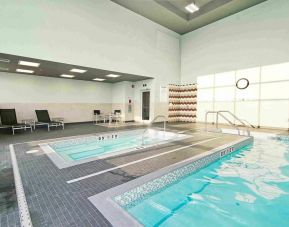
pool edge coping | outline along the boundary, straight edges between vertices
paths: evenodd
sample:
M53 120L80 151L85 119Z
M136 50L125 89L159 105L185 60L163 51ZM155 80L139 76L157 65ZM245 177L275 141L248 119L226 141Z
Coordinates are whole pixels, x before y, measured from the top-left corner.
M14 146L13 144L9 144L9 148L10 152L11 160L13 171L14 181L16 192L17 201L19 214L20 224L23 227L31 227L33 226L27 202L25 192L22 181L21 176L18 165L17 158L15 153Z
M253 142L253 137L244 137L239 140L222 145L205 152L184 160L171 165L167 166L156 171L140 177L136 179L115 187L102 192L92 196L88 197L88 199L101 213L113 226L144 226L139 222L114 200L114 197L118 196L132 189L140 186L146 183L155 179L163 176L173 171L189 164L205 157L221 151L225 150L229 147L234 147L234 152L239 149ZM232 152L224 155L225 156Z

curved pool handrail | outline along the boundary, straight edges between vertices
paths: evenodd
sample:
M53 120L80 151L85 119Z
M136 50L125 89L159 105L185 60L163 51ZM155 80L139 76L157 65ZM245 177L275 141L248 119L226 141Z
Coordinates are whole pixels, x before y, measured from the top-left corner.
M145 134L153 123L159 118L161 117L164 118L164 125L163 130L165 133L166 129L166 123L167 119L166 116L162 115L157 115L150 123L147 128L143 131L142 136L142 147L144 144L144 136Z

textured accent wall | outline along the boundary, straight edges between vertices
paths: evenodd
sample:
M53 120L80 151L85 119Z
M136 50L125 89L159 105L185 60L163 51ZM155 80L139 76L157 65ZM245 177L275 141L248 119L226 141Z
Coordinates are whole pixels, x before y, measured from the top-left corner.
M196 84L184 85L175 85L171 84L170 86L169 84L169 121L172 122L196 122L197 92L197 88Z

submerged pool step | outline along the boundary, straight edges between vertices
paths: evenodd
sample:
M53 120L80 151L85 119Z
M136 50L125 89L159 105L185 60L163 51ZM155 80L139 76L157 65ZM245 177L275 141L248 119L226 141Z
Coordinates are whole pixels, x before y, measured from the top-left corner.
M239 133L238 130L234 129L222 128L221 127L220 132L228 134L232 134L244 136L248 136L248 131L246 130L239 130Z
M106 146L97 148L98 149L94 149L83 151L77 151L73 153L66 153L65 155L69 156L70 158L74 160L78 160L88 158L90 157L102 155L107 153L111 153L112 150L115 150L112 152L117 152L122 150L124 149L128 149L133 147L135 145L132 143L125 143L127 144L122 144L121 148L118 144L113 146L107 147ZM118 149L115 149L116 146L118 146Z
M54 149L57 153L66 154L68 155L76 153L85 152L89 150L101 149L111 150L117 147L122 148L122 147L126 147L129 143L130 146L135 146L135 141L130 141L126 142L120 141L122 142L118 142L107 144L100 143L96 142L92 144L81 144L76 146L74 145L70 147L66 147L65 149L61 148L54 148Z
M142 221L145 226L150 226L154 224L154 226L160 226L169 219L173 216L177 214L180 209L185 209L186 206L195 201L200 199L197 195L205 189L210 184L210 180L214 180L217 176L214 172L209 172L211 173L207 173L206 181L193 181L189 178L184 178L182 184L175 184L163 190L163 196L153 195L146 199L142 203L138 203L136 206L129 208L130 213L137 213L139 218L141 216ZM144 212L142 217L139 212ZM153 214L148 217L148 212Z
M140 145L141 141L136 139L135 138L124 139L122 138L114 140L105 141L91 141L79 144L72 144L69 146L63 146L59 147L51 145L55 151L65 159L72 160L80 160L110 153L118 152L122 150L129 149L134 149L132 148L140 149L141 147ZM159 140L156 139L156 141L152 140L150 142L152 143L150 144L155 143ZM146 139L145 144L145 145L150 143ZM138 148L136 145L139 144Z

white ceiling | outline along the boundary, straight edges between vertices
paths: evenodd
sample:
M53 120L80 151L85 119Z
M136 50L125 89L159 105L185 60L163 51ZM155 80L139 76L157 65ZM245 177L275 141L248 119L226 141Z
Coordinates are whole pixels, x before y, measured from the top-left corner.
M224 18L260 3L267 0L111 0L111 1L124 7L157 23L163 26L180 34L184 34L197 29ZM186 11L184 7L193 2L200 8L200 10L192 14Z

